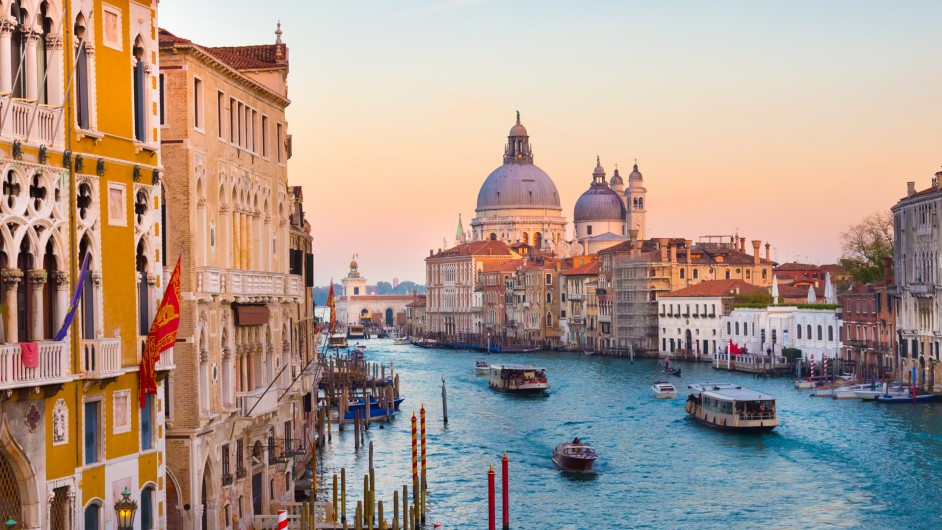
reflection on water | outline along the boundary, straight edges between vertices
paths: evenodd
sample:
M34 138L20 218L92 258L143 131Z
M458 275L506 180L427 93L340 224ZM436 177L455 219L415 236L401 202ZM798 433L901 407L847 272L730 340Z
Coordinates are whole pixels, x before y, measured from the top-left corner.
M390 503L393 490L411 482L411 413L424 403L428 416L429 518L449 529L486 527L487 469L493 463L500 486L500 459L505 449L510 459L511 522L513 528L738 527L806 528L825 525L846 528L905 527L942 528L942 511L937 500L942 488L942 404L896 405L808 398L807 393L793 389L790 381L719 372L706 365L683 364L683 378L671 378L681 395L673 400L654 400L649 386L662 377L653 361L635 361L562 353L491 355L502 362L529 362L546 368L552 390L544 397L510 395L488 390L487 377L474 375L474 362L485 354L391 346L391 341L371 340L366 358L395 365L402 378L402 415L381 431L375 426L365 436L373 441L378 493ZM758 436L716 431L688 418L684 410L687 383L725 380L765 391L777 396L781 425L772 433ZM358 500L368 462L367 449L354 452L352 432L334 433L333 442L319 454L319 498L326 499L331 474L346 466L349 498ZM561 471L552 462L552 448L577 436L594 446L600 455L593 475ZM449 425L442 425L441 376L447 383Z

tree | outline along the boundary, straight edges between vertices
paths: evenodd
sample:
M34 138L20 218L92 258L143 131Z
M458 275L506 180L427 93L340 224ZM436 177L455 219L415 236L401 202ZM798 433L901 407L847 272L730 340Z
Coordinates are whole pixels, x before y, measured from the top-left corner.
M850 226L846 231L841 233L842 249L843 253L839 264L844 267L855 281L867 284L883 279L884 267L883 261L885 257L893 257L893 221L892 214L888 211L879 211L865 217L860 223Z

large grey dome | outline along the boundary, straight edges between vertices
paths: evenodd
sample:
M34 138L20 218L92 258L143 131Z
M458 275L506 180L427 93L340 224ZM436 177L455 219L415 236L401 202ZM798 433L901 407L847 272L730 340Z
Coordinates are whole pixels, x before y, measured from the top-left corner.
M480 190L477 202L477 211L501 208L532 208L561 210L560 200L557 189L551 178L541 169L531 163L506 163L493 171L486 179Z
M606 186L593 184L591 188L580 196L575 205L574 212L574 222L595 221L624 221L626 217L625 207L618 193Z

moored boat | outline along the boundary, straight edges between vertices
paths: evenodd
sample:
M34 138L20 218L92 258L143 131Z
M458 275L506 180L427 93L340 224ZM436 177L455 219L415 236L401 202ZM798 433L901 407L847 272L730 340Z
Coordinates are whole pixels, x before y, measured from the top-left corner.
M365 327L361 325L349 325L347 329L347 334L348 338L355 339L362 339L367 338Z
M769 432L779 424L775 399L773 396L737 385L725 383L705 383L688 385L692 392L688 397L685 408L686 412L705 425L718 429L741 432Z
M845 400L846 399L860 399L856 392L860 391L877 390L878 385L868 383L866 384L859 384L841 387L833 390L832 397L835 399Z
M652 386L652 390L655 397L659 399L672 399L677 397L677 390L673 385L665 381L657 381Z
M490 364L489 369L489 386L493 389L504 392L514 393L535 394L542 393L549 389L548 380L545 373L545 369L530 365L512 364L498 365Z
M579 438L575 438L572 443L565 443L557 445L554 449L552 458L554 463L561 468L572 471L591 471L594 464L598 457L598 455L592 446L581 442Z
M410 339L407 337L399 337L394 340L393 344L396 345L406 345L410 344Z
M475 364L475 373L479 375L487 375L489 372L489 366L487 362L483 361L477 361Z
M338 348L346 348L348 345L348 343L346 335L342 333L336 333L328 336L327 349Z

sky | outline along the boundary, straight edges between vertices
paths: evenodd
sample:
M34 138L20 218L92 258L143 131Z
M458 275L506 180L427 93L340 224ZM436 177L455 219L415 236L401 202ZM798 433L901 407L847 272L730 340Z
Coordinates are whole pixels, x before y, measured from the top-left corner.
M840 233L872 212L888 209L905 194L907 180L924 190L942 162L942 2L852 0L821 2L723 1L405 0L283 1L263 4L241 0L163 0L158 8L161 27L204 45L272 44L279 18L290 59L288 129L294 141L288 182L303 186L306 214L313 228L316 284L343 277L353 253L369 283L397 279L423 282L428 251L453 243L459 213L469 229L479 188L488 174L502 163L503 147L517 109L529 132L535 163L554 179L570 226L574 203L589 186L597 154L610 177L616 163L625 177L636 158L647 187L647 237L686 237L734 233L771 243L774 260L831 263L840 256Z

